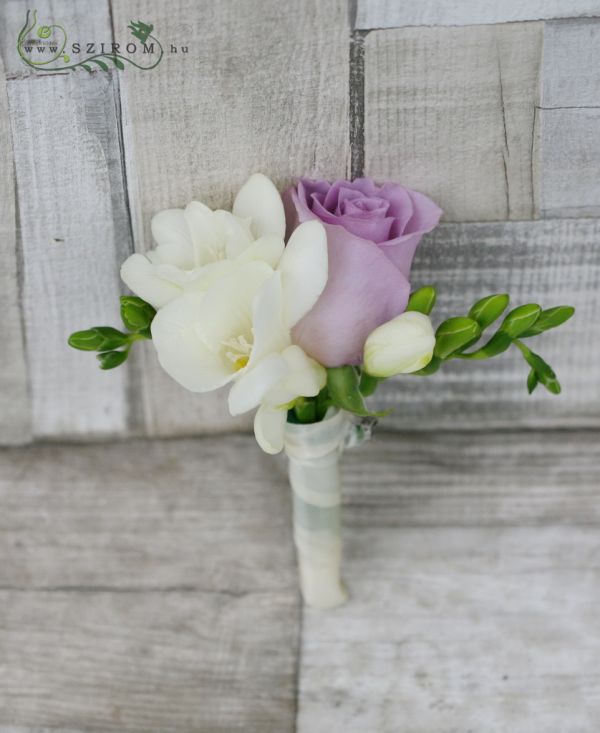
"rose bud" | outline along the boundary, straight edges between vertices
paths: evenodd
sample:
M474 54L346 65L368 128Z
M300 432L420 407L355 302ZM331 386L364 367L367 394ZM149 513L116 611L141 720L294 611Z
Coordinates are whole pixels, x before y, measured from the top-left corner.
M416 311L410 311L402 314L375 329L367 338L364 351L364 368L367 373L373 376L383 378L398 374L415 372L423 368L431 361L435 344L435 334L429 317Z

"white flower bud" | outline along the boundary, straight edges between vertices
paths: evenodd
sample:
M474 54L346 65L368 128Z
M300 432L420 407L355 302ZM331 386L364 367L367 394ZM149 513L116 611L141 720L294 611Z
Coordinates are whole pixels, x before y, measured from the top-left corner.
M435 334L429 317L416 311L408 311L376 328L367 338L364 349L364 369L370 375L383 378L398 374L415 372L424 367L431 361L435 344Z

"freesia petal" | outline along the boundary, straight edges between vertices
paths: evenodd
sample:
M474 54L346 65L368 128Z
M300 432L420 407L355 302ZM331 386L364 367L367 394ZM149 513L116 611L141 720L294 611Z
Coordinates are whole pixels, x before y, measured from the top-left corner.
M183 290L181 286L160 276L157 272L158 268L154 265L142 254L132 254L123 264L120 271L121 277L127 286L137 295L158 310L180 295Z
M202 317L202 308L203 296L193 293L185 294L174 300L158 312L151 325L153 343L157 351L159 361L164 370L174 379L187 389L194 392L206 392L219 388L231 380L235 373L235 368L219 355L208 349L198 337L196 330L197 320Z
M268 354L272 352L281 352L291 343L289 329L285 328L283 321L283 297L280 272L275 272L264 284L255 299L253 309L253 329L254 341L248 367L251 368Z
M288 373L284 381L285 388L291 391L297 396L316 396L325 385L326 381L326 371L318 362L311 358L297 345L292 345L283 351L282 356L288 367Z
M168 209L159 212L152 217L151 225L152 236L158 245L162 245L177 244L181 246L188 247L192 252L192 241L190 235L188 226L182 209Z
M281 238L285 237L285 216L281 196L269 178L262 174L257 173L252 175L240 189L235 199L232 211L234 215L243 219L251 218L251 228L255 238L269 234L275 235Z
M244 251L254 240L250 225L251 219L242 219L225 210L217 210L213 214L219 222L225 237L225 253L228 258L234 259Z
M254 430L256 439L259 445L265 453L274 454L278 453L283 449L284 443L284 437L287 414L286 410L273 410L266 406L261 405L256 413L254 421Z
M229 410L231 415L239 415L258 406L262 402L265 395L286 375L288 368L286 362L280 354L273 351L252 368L246 368L239 379L234 383L229 394Z
M252 262L234 269L231 274L217 280L207 291L204 297L196 327L198 335L211 350L216 351L220 349L224 340L243 336L248 340L252 340L252 310L255 297L266 280L272 275L273 271L266 263Z
M195 261L197 267L219 259L224 255L225 247L225 235L219 219L215 218L212 210L200 202L193 201L185 207L184 215L190 234L194 249Z
M315 220L303 223L296 228L290 238L277 268L281 274L284 302L284 321L291 328L311 310L326 286L328 274L328 259L327 238L324 226Z
M268 263L272 268L276 268L284 251L285 245L283 239L274 235L266 235L261 237L251 244L242 252L237 256L236 260L241 263L256 260L260 260Z
M325 385L327 376L325 368L313 359L307 356L303 350L297 345L291 345L282 352L282 356L288 368L287 375L265 396L264 403L274 407L280 407L289 403L300 396L316 396Z

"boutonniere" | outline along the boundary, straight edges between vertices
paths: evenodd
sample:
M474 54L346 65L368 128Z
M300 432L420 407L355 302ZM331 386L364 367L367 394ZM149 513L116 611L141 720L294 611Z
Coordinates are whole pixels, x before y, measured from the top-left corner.
M150 224L156 248L125 260L120 276L135 295L121 297L121 314L126 331L105 325L73 333L68 341L73 348L98 352L101 369L111 369L125 362L136 340L152 339L161 367L187 390L202 393L229 386L228 408L233 416L255 410L254 432L261 449L272 454L285 449L290 459L290 479L295 494L294 533L299 557L301 584L306 601L321 607L337 605L346 597L339 576L341 549L339 512L340 492L337 458L343 448L365 438L377 414L367 404L382 380L399 375L430 376L450 360L487 360L515 347L522 354L527 368L526 386L530 393L540 384L555 395L561 388L552 368L528 346L531 339L566 322L575 310L565 304L544 309L534 302L509 309L509 294L488 294L459 314L433 327L431 317L437 295L433 284L410 290L410 267L421 238L437 226L442 212L427 196L393 183L378 185L368 178L330 183L302 178L281 196L267 176L254 173L238 192L231 211L213 210L199 202L157 213Z

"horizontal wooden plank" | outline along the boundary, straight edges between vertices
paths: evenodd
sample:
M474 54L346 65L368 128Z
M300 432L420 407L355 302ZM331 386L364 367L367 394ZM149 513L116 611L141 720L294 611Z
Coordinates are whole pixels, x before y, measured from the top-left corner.
M0 324L0 341L2 345L0 360L0 443L22 443L27 441L31 434L31 421L22 318L20 307L20 291L17 258L17 247L14 170L8 109L8 102L2 61L0 58L0 249L2 265L0 269L0 307L3 315Z
M37 12L37 23L35 29L27 38L37 39L37 29L44 25L61 25L67 35L67 51L73 42L79 42L82 47L91 42L99 44L103 42L111 43L112 37L108 0L97 0L93 3L82 3L75 0L36 0L34 7ZM21 60L16 47L18 35L25 24L28 9L33 9L32 4L22 0L4 0L0 5L0 52L4 60L6 72L10 78L15 77L28 76L36 73ZM57 41L63 34L57 33Z
M538 97L542 34L542 23L458 28L413 28L371 32L365 40L365 172L378 179L397 180L408 186L426 193L443 208L445 221L479 221L533 218L532 156L535 108Z
M542 80L542 96L536 122L537 214L544 217L588 217L600 215L600 186L597 173L600 162L600 75L598 71L600 63L600 19L562 21L545 24Z
M66 342L69 332L102 324L118 325L119 264L130 252L131 243L123 190L119 148L116 92L112 76L105 74L77 75L71 74L19 79L8 82L23 260L23 304L32 400L33 430L36 437L112 434L123 432L127 426L126 371L101 372L93 356L69 349Z
M116 35L121 34L132 16L139 14L152 20L157 36L174 44L188 46L188 54L168 55L153 72L122 75L126 161L136 249L142 252L151 245L150 217L160 209L183 205L195 198L215 207L229 207L238 188L252 172L261 171L272 177L281 188L300 174L328 177L345 176L349 158L348 139L348 20L345 0L283 4L274 0L262 0L248 4L227 0L222 2L181 0L166 5L158 0L143 3L126 0L112 0ZM145 411L149 434L160 434L208 432L250 425L249 416L233 421L226 410L226 392L209 395L190 395L162 372L151 352L143 365Z
M67 588L171 589L186 588L237 593L295 588L290 499L283 475L273 474L273 461L262 453L251 436L229 436L225 439L173 441L139 441L81 446L38 446L0 451L0 554L5 560L0 567L0 587Z
M434 325L451 315L464 314L477 299L494 292L509 292L514 305L538 301L544 308L569 303L577 308L576 317L559 329L531 340L532 348L539 353L555 368L564 390L560 396L551 395L541 388L528 397L525 386L528 368L516 349L484 362L451 361L431 377L402 376L384 383L376 395L375 406L393 408L393 415L385 419L386 425L397 429L507 427L523 426L536 427L598 426L600 422L600 381L594 377L600 341L600 322L596 316L599 307L600 267L600 223L595 219L443 225L425 239L417 252L411 278L413 288L430 283L438 287L438 304L432 314Z
M399 730L439 733L451 731L572 731L594 733L600 713L597 660L600 653L600 630L597 620L600 573L600 537L596 528L557 527L505 529L363 529L346 533L346 576L351 598L347 605L326 614L308 609L304 612L297 731L307 733L317 730L394 733Z
M595 431L446 431L386 433L379 429L369 445L346 452L342 463L344 496L344 523L346 527L485 526L573 524L600 524L600 467L598 460L600 434Z
M243 730L255 733L290 733L294 730L295 682L295 657L298 620L296 594L282 590L240 596L189 592L153 593L0 591L0 699L0 729L13 724L32 733L36 726L81 731L116 731L120 733L146 733Z
M596 0L529 0L504 0L500 3L493 0L420 0L420 2L407 3L396 0L357 0L357 9L355 27L359 29L388 28L410 26L458 26L560 18L568 18L584 16L600 16L600 2Z

